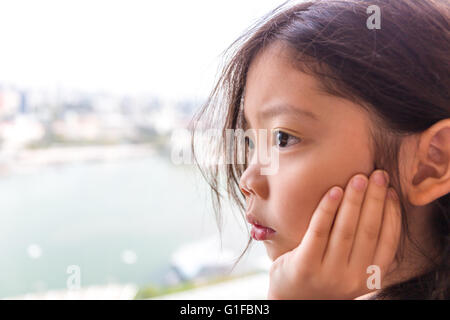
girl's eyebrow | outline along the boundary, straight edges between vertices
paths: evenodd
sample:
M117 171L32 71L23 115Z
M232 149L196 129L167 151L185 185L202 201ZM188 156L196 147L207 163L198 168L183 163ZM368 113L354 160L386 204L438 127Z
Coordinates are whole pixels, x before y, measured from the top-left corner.
M271 117L275 117L282 113L286 114L287 113L295 116L302 117L307 117L316 121L320 121L316 114L312 113L311 111L305 110L295 107L290 104L274 104L269 106L262 109L258 114L259 119L265 119Z
M271 117L275 117L281 114L287 114L292 115L299 118L307 118L312 119L315 121L320 121L317 115L310 111L301 109L290 104L286 104L275 104L264 107L262 109L258 114L258 119L263 120ZM243 113L245 122L250 123L247 118L244 111Z

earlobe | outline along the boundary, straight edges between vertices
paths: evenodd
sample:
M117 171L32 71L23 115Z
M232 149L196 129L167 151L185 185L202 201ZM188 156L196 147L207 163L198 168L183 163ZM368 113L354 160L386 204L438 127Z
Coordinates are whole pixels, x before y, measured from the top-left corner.
M445 119L440 121L421 134L419 145L419 149L414 162L416 166L409 190L408 195L410 201L413 205L422 206L432 202L450 192L450 119Z

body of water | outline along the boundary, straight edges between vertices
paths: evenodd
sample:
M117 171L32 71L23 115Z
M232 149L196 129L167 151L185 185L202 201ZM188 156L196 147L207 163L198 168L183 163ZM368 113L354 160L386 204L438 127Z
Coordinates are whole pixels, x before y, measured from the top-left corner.
M175 166L166 158L155 155L144 158L102 163L83 163L44 168L32 173L2 177L0 183L0 297L15 296L30 292L65 288L69 275L67 271L68 266L75 265L81 268L81 286L115 283L134 283L140 285L160 282L166 272L171 255L180 245L218 233L208 196L207 187L193 166Z

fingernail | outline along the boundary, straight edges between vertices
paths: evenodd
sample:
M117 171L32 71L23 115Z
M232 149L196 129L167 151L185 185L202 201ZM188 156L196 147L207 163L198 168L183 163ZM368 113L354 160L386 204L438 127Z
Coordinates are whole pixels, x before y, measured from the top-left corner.
M341 198L342 193L341 189L337 187L334 187L330 192L329 196L334 200L339 200L340 196Z
M367 183L366 179L365 179L360 176L357 176L353 178L352 182L352 186L357 190L361 191L365 188Z
M383 171L377 171L374 175L373 179L376 185L377 184L379 186L385 186L387 184L387 180L386 178L387 174Z

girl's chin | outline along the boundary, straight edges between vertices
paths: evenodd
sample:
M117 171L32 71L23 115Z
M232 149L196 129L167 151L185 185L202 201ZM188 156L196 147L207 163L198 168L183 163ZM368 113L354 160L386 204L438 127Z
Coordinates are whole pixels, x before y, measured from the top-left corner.
M268 241L264 241L264 243L266 250L268 256L272 262L276 260L279 257L289 251L291 251L289 249L278 247L280 246L275 245L275 243Z

